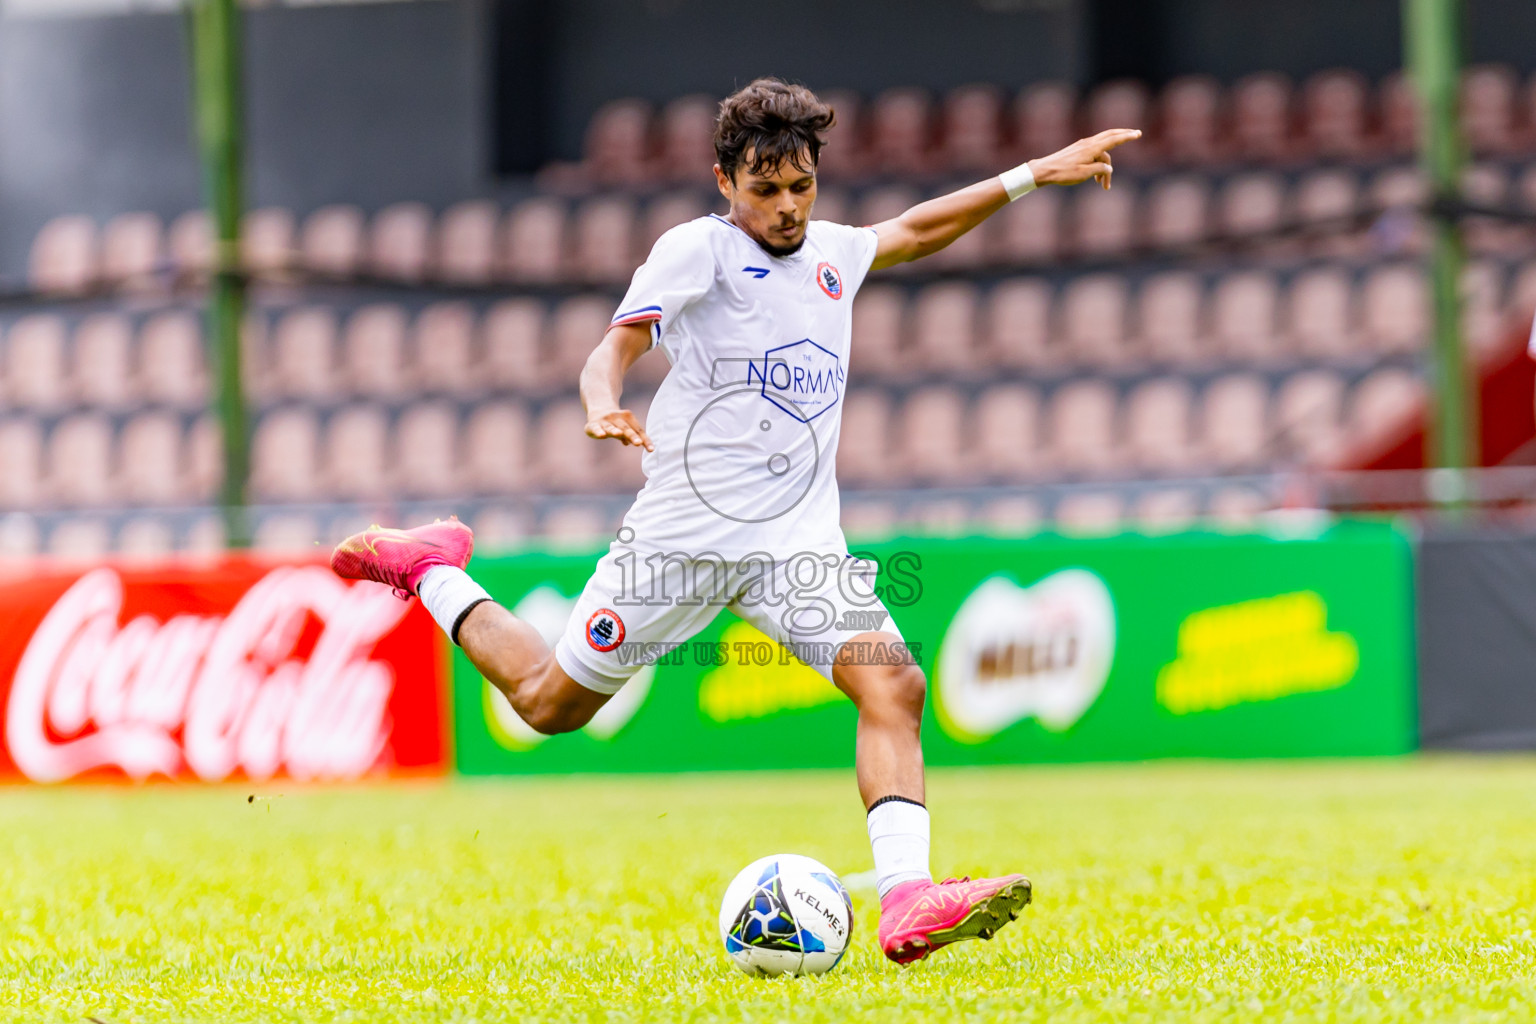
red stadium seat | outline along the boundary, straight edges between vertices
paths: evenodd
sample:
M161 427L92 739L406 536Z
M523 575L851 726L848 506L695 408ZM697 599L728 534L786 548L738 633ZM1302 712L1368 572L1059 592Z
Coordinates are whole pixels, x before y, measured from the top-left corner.
M1232 374L1213 381L1205 389L1200 414L1200 434L1204 457L1221 470L1238 471L1255 470L1262 466L1271 456L1268 411L1269 394L1265 380L1253 374Z
M668 103L661 115L661 166L659 177L676 182L703 185L713 183L712 167L715 161L713 139L719 104L709 95L696 94L681 97Z
M354 405L340 409L329 418L325 437L323 482L326 495L346 499L369 499L385 497L396 483L397 464L390 457L387 422L382 410L370 405Z
M1306 147L1315 155L1327 158L1356 158L1366 155L1370 146L1368 130L1371 112L1369 87L1363 76L1353 70L1331 69L1314 75L1303 85L1303 100Z
M1527 237L1528 227L1496 217L1471 216L1463 219L1461 225L1465 246L1474 253L1499 253L1520 254L1528 249ZM1509 205L1511 189L1509 175L1503 167L1493 163L1481 162L1465 168L1461 181L1463 198L1473 203L1497 208Z
M385 207L374 216L369 237L368 260L370 271L382 277L410 282L425 279L431 256L433 217L431 210L422 203L404 202Z
M1362 322L1364 336L1371 349L1380 352L1408 352L1418 350L1426 346L1431 322L1428 290L1422 269L1408 264L1389 264L1372 269L1367 275L1362 286Z
M414 371L412 375L421 389L438 394L464 394L476 390L481 382L477 378L477 367L473 349L476 326L473 308L466 302L437 302L426 307L418 314L414 327Z
M1228 181L1222 191L1220 206L1220 225L1225 234L1241 238L1273 232L1282 225L1286 217L1286 195L1284 182L1276 175L1266 172L1254 172L1238 175ZM1265 244L1273 249L1278 243L1271 241Z
M651 200L645 209L638 253L642 257L650 251L659 237L671 228L706 215L707 211L697 191L668 193ZM820 212L824 198L818 198L816 210Z
M1463 338L1473 353L1483 353L1503 341L1506 312L1504 301L1505 270L1497 260L1479 259L1469 263L1463 268L1460 291L1462 299L1461 315Z
M902 343L906 319L906 296L904 290L891 285L874 284L862 288L854 308L850 362L863 374L887 378L902 376L909 370L905 363Z
M960 482L972 475L974 452L965 428L966 406L964 398L955 388L939 384L924 385L908 395L897 418L901 467L909 477L920 483L945 484Z
M131 502L152 505L171 505L188 498L182 456L183 436L177 416L164 412L148 412L136 416L124 426L121 437L121 473L123 495Z
M549 366L543 350L544 304L537 299L519 298L499 302L487 313L484 324L484 358L478 369L488 387L524 391L540 387L549 377Z
M332 205L318 208L305 219L300 239L300 256L304 267L313 272L341 277L356 275L360 267L364 245L365 219L361 210L351 205Z
M171 524L162 518L140 516L127 521L119 528L115 549L120 555L129 560L153 563L160 561L175 552L175 539Z
M1028 87L1019 94L1014 107L1015 130L1018 146L1017 157L1022 160L1047 155L1077 140L1076 111L1077 95L1073 87L1064 81L1041 82Z
M343 376L350 391L354 394L389 398L403 394L410 388L405 372L406 315L400 306L380 303L362 307L352 314L345 325L343 339Z
M1035 278L1014 278L1003 281L993 288L988 301L984 349L988 362L996 366L1017 369L1044 368L1061 365L1070 357L1051 330L1053 294L1048 282Z
M247 271L257 275L272 276L285 274L294 262L296 226L292 212L286 209L273 207L249 211L243 218L241 245L242 260Z
M1390 367L1375 371L1357 385L1352 393L1348 418L1348 436L1356 443L1371 443L1402 427L1404 423L1420 410L1424 400L1424 384L1408 370Z
M834 179L846 179L862 173L867 163L868 158L864 120L864 105L861 97L855 92L835 89L819 93L822 100L833 109L835 120L820 154L818 166L819 174Z
M1518 148L1517 97L1519 84L1514 70L1505 65L1485 64L1467 68L1463 73L1460 98L1460 123L1467 144L1474 153L1494 155L1508 153Z
M43 434L38 421L30 417L10 417L0 421L0 505L13 509L33 508L43 503Z
M1298 353L1309 356L1338 359L1355 354L1358 349L1354 291L1349 277L1338 268L1320 267L1300 273L1292 282L1289 295L1287 323L1292 345Z
M586 172L592 181L600 185L633 185L645 182L650 177L651 125L652 110L644 100L630 98L611 101L596 113L589 124L584 147Z
M882 391L868 388L850 390L845 396L837 462L839 479L852 483L865 484L884 482L888 477L889 439L892 426L889 397Z
M576 216L571 270L576 278L596 283L616 284L628 281L637 265L635 254L635 229L637 214L634 201L624 197L612 196L588 201L581 206Z
M1280 346L1277 337L1279 290L1273 275L1266 271L1252 270L1226 274L1215 286L1212 297L1212 328L1216 351L1235 361L1263 362L1279 355Z
M1117 467L1117 397L1113 388L1103 380L1081 380L1062 385L1052 396L1049 411L1050 424L1049 439L1051 462L1056 470L1069 474L1101 474Z
M195 314L185 311L168 311L149 318L140 328L138 343L139 355L138 391L147 401L187 408L203 406L207 401L209 384L200 322Z
M1204 239L1208 232L1209 187L1204 178L1184 176L1164 177L1150 189L1147 200L1145 238L1153 247L1166 248L1189 246Z
M1121 256L1131 249L1136 234L1137 197L1135 189L1129 181L1122 180L1111 190L1106 191L1095 186L1079 188L1074 194L1069 221L1069 244L1071 251L1081 256L1094 257Z
M540 412L535 429L533 450L536 454L536 477L543 486L558 491L588 491L597 489L605 483L599 462L603 454L598 443L585 434L586 414L578 400L560 399L545 405Z
M1282 75L1272 72L1262 72L1245 77L1235 84L1231 94L1233 135L1237 155L1247 160L1270 161L1287 158L1294 150L1292 118L1292 87L1290 81Z
M1085 136L1116 128L1141 128L1144 134L1134 145L1125 146L1114 153L1114 163L1125 166L1136 166L1150 162L1158 155L1159 145L1151 115L1151 98L1145 83L1132 79L1121 79L1102 84L1093 90L1086 102Z
M290 310L279 320L272 334L274 355L273 374L278 391L281 395L323 400L334 395L340 390L336 379L336 347L337 325L335 313L331 308L322 306L306 306Z
M924 91L914 88L894 88L881 93L872 105L871 171L882 174L918 174L928 170L932 163L933 115L930 98Z
M436 498L458 494L460 486L459 471L462 464L458 451L458 416L456 408L447 402L435 401L412 405L401 414L396 429L395 463L399 491L411 497Z
M970 436L976 452L975 473L981 477L1001 482L1016 482L1028 479L1040 469L1042 459L1040 429L1040 398L1034 389L1022 384L999 384L988 388L976 398Z
M213 229L207 212L203 210L191 210L177 217L170 225L167 236L167 246L171 267L179 277L186 279L200 279L211 270L214 258Z
M1224 130L1221 85L1211 76L1191 75L1174 79L1163 90L1160 97L1160 132L1166 158L1181 165L1205 166L1222 156Z
M216 419L210 414L205 414L196 421L188 435L186 452L188 472L188 483L193 500L207 501L212 500L218 492L222 477L224 464L222 445L222 432ZM188 550L207 550L188 543ZM309 457L312 465L313 455L312 450Z
M66 517L55 525L48 538L47 551L50 556L57 559L81 563L94 563L105 557L111 549L110 533L107 523L97 517Z
M519 490L528 482L530 429L527 409L522 403L506 400L483 403L474 409L466 423L462 452L464 463L461 479L470 490L479 494L508 494Z
M1311 226L1314 232L1306 241L1307 250L1318 255L1336 257L1357 257L1364 251L1364 237L1360 228L1351 224L1349 219L1360 212L1363 203L1357 178L1350 172L1337 169L1325 169L1310 173L1301 178L1295 190L1294 205L1296 218L1301 224Z
M1331 465L1341 453L1344 440L1341 431L1341 419L1345 384L1338 374L1325 370L1311 370L1289 376L1279 389L1276 398L1276 424L1277 448L1292 460L1308 466L1321 467Z
M1203 287L1197 275L1183 271L1168 271L1149 277L1140 288L1137 304L1137 346L1142 355L1156 362L1179 364L1195 363L1203 354L1204 325L1202 321Z
M817 195L812 211L812 219L837 224L853 224L852 209L848 195L844 190L834 187L818 187Z
M12 324L6 336L4 377L9 404L33 410L47 411L61 407L67 398L66 342L64 321L56 315L36 312L20 318Z
M1116 365L1127 356L1126 336L1128 313L1128 296L1126 280L1121 274L1096 273L1079 277L1071 281L1063 290L1061 320L1062 330L1071 358L1077 363L1107 367Z
M116 500L113 449L113 432L110 422L100 413L80 413L65 418L54 427L48 439L48 475L49 491L54 501L70 506L100 506Z
M1139 469L1154 472L1177 472L1189 468L1194 454L1191 448L1193 393L1187 380L1177 377L1163 377L1149 380L1138 385L1129 395L1125 404L1125 445L1130 462Z
M101 236L100 273L103 279L116 287L143 290L152 286L154 276L161 265L164 229L159 217L150 213L138 212L120 214L107 222Z
M945 166L952 171L994 173L1003 160L1003 139L1002 135L1004 96L997 86L978 84L952 90L944 98L942 114L942 153Z
M33 241L29 260L28 279L31 286L38 291L65 294L83 293L95 284L98 272L97 234L94 222L84 215L68 215L55 218L45 224Z
M1020 201L1008 204L974 233L984 237L988 257L992 262L1007 265L1049 263L1057 257L1061 243L1061 218L1064 192L1054 189L1047 189L1032 193Z
M614 310L613 300L594 295L582 295L564 300L556 307L551 324L552 347L550 352L552 363L550 369L555 386L563 388L574 387L585 362L607 332Z
M1407 77L1399 71L1390 73L1381 82L1378 92L1381 115L1381 127L1378 138L1386 156L1396 156L1416 152L1419 118L1417 97Z
M450 283L483 285L491 282L498 274L497 241L500 213L496 204L488 200L470 200L453 205L444 212L439 221L436 246L437 276Z
M913 314L913 343L911 356L917 366L930 374L947 375L961 374L977 365L977 317L978 294L975 285L963 282L947 282L929 286L921 291L915 300Z
M126 316L112 313L98 313L88 317L77 326L73 338L73 357L68 390L73 400L102 408L115 409L128 405L131 399L132 365L132 328Z
M1421 253L1427 248L1427 233L1420 211L1429 198L1428 184L1421 171L1414 167L1399 167L1386 169L1375 176L1368 189L1372 207L1387 210L1390 215L1378 221L1373 230L1376 249L1394 253Z
M540 197L526 200L513 209L507 219L504 258L507 275L513 281L532 283L551 283L559 280L565 271L565 253L566 213L564 205L557 199Z

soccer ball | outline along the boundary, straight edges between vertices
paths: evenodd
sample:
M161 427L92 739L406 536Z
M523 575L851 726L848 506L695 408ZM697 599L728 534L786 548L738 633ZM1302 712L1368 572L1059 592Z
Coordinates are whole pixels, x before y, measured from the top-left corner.
M719 926L726 952L739 969L751 975L822 974L834 968L849 945L853 922L851 898L842 882L828 867L809 857L788 854L765 857L746 866L728 886L720 909Z

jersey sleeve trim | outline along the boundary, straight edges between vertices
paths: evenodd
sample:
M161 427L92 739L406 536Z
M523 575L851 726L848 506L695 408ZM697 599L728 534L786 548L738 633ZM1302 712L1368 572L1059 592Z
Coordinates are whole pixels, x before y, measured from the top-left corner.
M610 326L615 326L639 323L651 320L660 320L664 314L661 305L652 305L618 313L611 322Z

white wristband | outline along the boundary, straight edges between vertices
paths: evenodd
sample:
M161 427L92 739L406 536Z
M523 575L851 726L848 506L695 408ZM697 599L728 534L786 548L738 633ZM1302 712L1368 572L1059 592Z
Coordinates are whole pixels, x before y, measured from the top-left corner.
M1028 161L1018 166L1002 173L998 176L1007 194L1010 201L1014 201L1025 195L1036 188L1036 183Z

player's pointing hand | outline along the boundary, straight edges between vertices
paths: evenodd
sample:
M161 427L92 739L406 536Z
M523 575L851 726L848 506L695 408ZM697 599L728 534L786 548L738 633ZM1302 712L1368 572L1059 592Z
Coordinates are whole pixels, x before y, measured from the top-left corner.
M1135 129L1110 129L1088 138L1080 140L1048 156L1029 161L1029 166L1037 185L1055 184L1074 185L1092 178L1098 181L1105 190L1111 187L1112 167L1110 151L1122 144L1140 138L1142 131Z
M595 439L616 438L623 444L643 447L648 451L654 451L653 444L630 410L620 409L594 417L586 424L585 431L588 436Z

